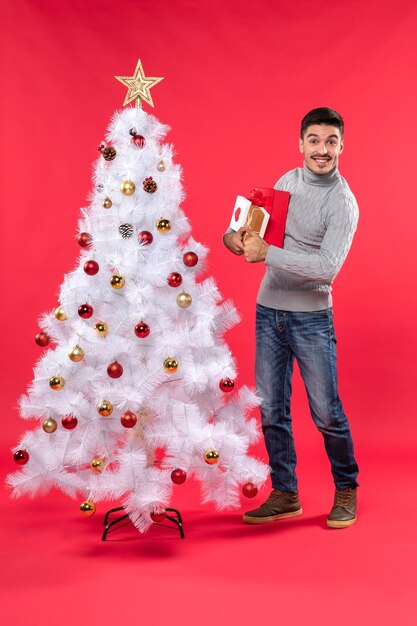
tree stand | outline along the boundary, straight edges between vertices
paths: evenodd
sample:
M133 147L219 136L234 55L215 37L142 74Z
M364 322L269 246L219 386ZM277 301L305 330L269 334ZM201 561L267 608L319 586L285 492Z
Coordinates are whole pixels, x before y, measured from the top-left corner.
M101 541L105 541L109 532L113 532L131 522L128 512L116 518L109 522L109 518L116 512L125 510L123 506L108 510L104 518L104 525L105 527ZM185 537L182 524L182 518L180 513L178 510L171 508L167 508L165 512L170 512L174 515L166 515L165 519L170 521L172 524L166 524L155 522L152 523L162 527L179 531L181 540Z

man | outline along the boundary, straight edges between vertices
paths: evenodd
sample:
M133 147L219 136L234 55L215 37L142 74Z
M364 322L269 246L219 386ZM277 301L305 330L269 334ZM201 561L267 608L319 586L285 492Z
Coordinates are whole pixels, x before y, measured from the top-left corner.
M256 319L256 385L261 401L262 426L271 467L272 493L263 505L243 516L245 522L255 524L299 516L303 512L299 501L295 469L296 460L290 411L291 384L294 359L297 360L306 389L312 418L322 434L336 488L333 506L327 520L330 528L346 528L356 522L356 494L358 467L354 457L353 444L349 426L338 395L336 365L336 341L333 324L331 286L349 251L358 220L358 205L346 182L338 171L338 161L343 149L344 122L338 113L327 107L311 110L302 120L299 146L304 158L304 167L290 171L279 180L274 188L291 192L283 249L268 244L247 227L235 232L228 230L223 239L225 245L233 254L244 255L247 262L264 262L267 269L258 293Z

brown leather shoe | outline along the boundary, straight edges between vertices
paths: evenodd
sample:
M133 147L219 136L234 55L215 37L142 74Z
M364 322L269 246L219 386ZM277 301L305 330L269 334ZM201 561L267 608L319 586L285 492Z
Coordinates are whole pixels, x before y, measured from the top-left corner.
M327 525L331 528L343 528L348 527L355 523L357 519L356 511L357 503L356 488L345 488L347 489L340 490L336 489L334 500L333 507L327 519Z
M250 524L257 524L266 523L278 520L300 516L303 512L298 496L298 492L282 492L274 488L267 500L257 509L250 511L243 515L243 521Z

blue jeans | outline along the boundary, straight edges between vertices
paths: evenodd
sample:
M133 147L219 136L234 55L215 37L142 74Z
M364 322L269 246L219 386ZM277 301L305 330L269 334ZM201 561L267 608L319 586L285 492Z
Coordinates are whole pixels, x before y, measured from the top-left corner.
M256 315L256 381L257 391L262 401L261 406L262 426L271 468L272 487L285 492L297 492L296 459L290 410L290 399L292 388L293 362L297 360L307 393L311 415L318 429L322 433L335 484L338 489L357 486L358 467L354 457L353 444L348 422L338 395L336 363L336 340L333 324L333 313L331 308L312 312L293 312L276 310L257 304Z

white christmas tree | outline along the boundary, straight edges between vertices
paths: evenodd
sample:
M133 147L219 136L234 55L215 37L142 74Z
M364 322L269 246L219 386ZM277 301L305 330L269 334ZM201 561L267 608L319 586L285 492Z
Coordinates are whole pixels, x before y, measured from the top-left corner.
M232 302L222 300L213 278L197 281L203 271L207 249L191 237L189 222L180 207L183 196L180 165L173 163L173 147L162 142L169 128L135 105L114 114L94 168L93 187L89 206L81 211L78 240L81 249L76 268L65 276L56 310L42 316L36 342L42 346L54 344L38 361L28 393L20 399L21 417L40 420L39 427L26 433L14 451L15 462L24 467L7 477L15 496L43 494L53 487L84 500L80 508L85 515L92 515L98 501L119 499L137 528L143 533L155 519L161 520L171 500L173 483L181 484L192 474L202 482L202 502L214 502L218 509L239 507L241 491L251 498L268 475L267 465L248 455L248 447L258 439L257 422L249 415L260 400L248 387L235 388L236 365L222 334L240 321ZM139 61L134 77L118 78L129 85L129 99L143 99L152 104L149 88L161 79L145 78Z

